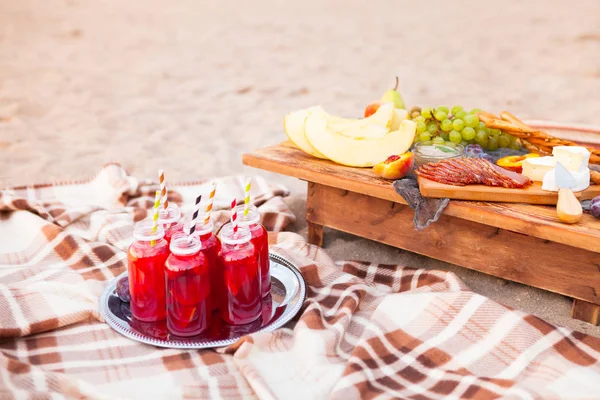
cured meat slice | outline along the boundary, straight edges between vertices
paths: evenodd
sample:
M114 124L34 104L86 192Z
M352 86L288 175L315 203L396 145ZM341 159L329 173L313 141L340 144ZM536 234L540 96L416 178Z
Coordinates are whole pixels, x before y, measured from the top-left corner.
M461 186L472 184L483 184L489 186L512 188L522 188L532 183L530 179L520 174L506 170L496 165L485 159L479 158L460 158L443 160L437 163L426 164L418 168L415 172L420 177L448 185Z

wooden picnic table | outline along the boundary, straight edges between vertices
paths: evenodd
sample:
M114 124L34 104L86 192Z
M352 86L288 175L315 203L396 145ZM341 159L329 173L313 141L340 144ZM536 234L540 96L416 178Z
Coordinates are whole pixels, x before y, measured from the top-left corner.
M463 201L451 201L438 221L421 231L416 231L413 226L414 212L394 189L390 181L377 178L370 168L353 168L314 158L301 151L289 141L277 145L264 148L243 155L243 163L249 166L305 180L308 184L306 220L308 224L308 241L319 246L323 244L323 227L329 227L505 279L569 296L574 299L570 316L596 325L600 324L600 221L585 213L580 223L566 226L557 219L555 206Z

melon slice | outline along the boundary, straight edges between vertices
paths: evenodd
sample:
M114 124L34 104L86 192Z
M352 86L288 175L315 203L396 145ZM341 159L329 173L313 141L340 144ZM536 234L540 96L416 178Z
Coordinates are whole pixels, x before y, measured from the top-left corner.
M311 113L315 112L324 115L325 113L323 109L319 106L314 106L309 108L293 112L286 115L283 120L284 130L290 141L299 148L305 152L315 157L323 159L328 159L325 156L312 147L305 137L304 130L304 124L305 120Z
M391 154L404 154L413 143L416 131L416 124L410 120L402 120L398 129L379 138L370 138L358 139L346 136L336 132L329 125L327 116L320 113L311 113L306 119L304 125L304 132L307 140L314 149L336 163L356 167L371 167L386 160Z
M408 119L408 111L404 109L402 109L394 108L393 113L392 120L390 128L390 131L394 131L399 130L401 122L404 120Z

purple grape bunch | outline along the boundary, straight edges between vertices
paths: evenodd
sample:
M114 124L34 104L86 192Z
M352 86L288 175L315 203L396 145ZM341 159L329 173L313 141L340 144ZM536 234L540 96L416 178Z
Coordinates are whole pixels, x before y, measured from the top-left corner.
M591 214L596 218L600 219L600 196L595 196L591 201L589 208Z
M467 158L482 158L487 160L491 162L493 162L492 158L489 154L485 153L484 149L479 145L477 144L470 144L465 147L464 152L464 153Z

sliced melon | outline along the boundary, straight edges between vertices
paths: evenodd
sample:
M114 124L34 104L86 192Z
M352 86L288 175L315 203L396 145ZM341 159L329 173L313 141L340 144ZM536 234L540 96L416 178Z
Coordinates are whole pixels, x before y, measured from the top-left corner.
M393 112L392 123L391 121L390 131L394 131L399 130L401 122L404 120L408 119L408 111L404 109L402 109L394 108Z
M386 160L388 156L395 154L403 154L409 149L415 139L416 125L413 121L405 120L401 122L398 130L391 132L380 138L362 139L353 138L337 133L330 127L326 116L320 113L312 113L305 119L304 130L307 141L319 152L336 163L356 167L371 167Z
M290 141L299 148L305 152L315 157L323 159L327 159L327 158L311 146L309 142L306 139L304 133L304 124L305 120L311 113L315 112L322 115L326 114L320 106L314 106L309 108L293 112L286 115L283 120L284 130Z

